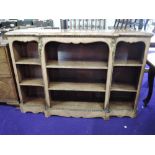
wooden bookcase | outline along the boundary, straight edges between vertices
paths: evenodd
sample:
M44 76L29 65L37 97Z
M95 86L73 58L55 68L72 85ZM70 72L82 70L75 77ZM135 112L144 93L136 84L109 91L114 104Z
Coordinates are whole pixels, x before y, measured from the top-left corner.
M15 72L17 85L20 98L20 107L23 112L28 112L28 111L36 113L40 112L44 112L46 116L57 115L71 117L84 117L88 118L93 117L101 117L107 119L111 116L117 116L122 117L124 116L135 117L140 89L146 61L147 52L152 34L141 32L112 32L94 31L66 32L51 30L29 29L27 30L19 30L7 33L10 46L12 59Z
M44 112L45 106L45 100L44 85L43 80L41 63L38 48L38 42L36 41L30 41L26 42L20 41L14 41L12 45L14 54L14 64L16 69L18 80L18 85L20 92L21 109L23 109L25 106L25 109L29 110L29 107L34 107L36 112ZM23 102L23 107L22 105Z

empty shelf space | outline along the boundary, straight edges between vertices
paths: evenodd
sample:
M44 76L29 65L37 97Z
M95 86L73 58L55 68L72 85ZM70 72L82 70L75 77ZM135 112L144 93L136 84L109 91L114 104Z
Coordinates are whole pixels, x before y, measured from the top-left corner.
M13 44L13 51L16 64L25 64L36 65L40 65L39 55L38 46L38 42L36 41L30 41L26 42L18 41L14 41Z
M116 47L115 58L115 62L114 62L116 66L123 66L121 65L126 66L124 65L129 66L141 66L141 65L143 61L144 56L145 46L144 42L140 42L130 43L121 41L117 43Z
M50 90L50 92L49 90L50 96L52 100L53 101L75 101L79 102L77 101L82 102L103 102L104 104L105 96L105 92L98 92L94 91L96 92L90 91L80 91L64 90L66 91L62 90Z
M111 89L113 91L123 91L136 92L137 91L135 86L130 84L114 83L113 82Z
M64 90L79 91L94 91L101 92L105 92L105 84L101 83L81 83L75 82L77 83L73 82L51 82L49 85L49 90Z
M102 84L106 83L107 74L107 70L93 69L71 69L67 68L69 69L63 68L65 69L59 68L50 68L47 70L49 82L72 82L77 83L75 82L82 83L104 83Z
M135 100L136 96L136 93L134 92L128 92L118 91L120 92L116 91L111 91L110 95L110 99L109 104L112 109L119 110L133 110Z
M44 99L45 97L44 92L44 88L42 87L30 86L26 87L28 86L21 86L21 90L23 101L24 106L25 104L28 105L35 105L33 106L38 105L45 104L45 99Z
M77 69L75 68L80 69L80 68L83 69L107 69L107 65L108 66L106 62L89 61L48 61L47 66L47 68L73 68Z
M45 104L45 99L43 98L29 98L26 100L27 101L23 103L26 104L35 104L33 105L38 104Z
M74 110L79 111L77 110L81 111L79 110L86 111L103 111L103 109L104 103L100 102L81 102L77 101L79 102L73 101L51 101L52 109L55 110Z
M109 52L109 47L107 43L103 42L85 43L86 44L82 43L76 44L72 43L68 43L52 42L48 42L45 46L45 54L47 61L53 60L62 61L98 61L102 62L103 61L108 62Z
M20 82L20 85L25 86L45 86L43 84L43 80L40 78L28 78L30 79L25 79Z
M120 89L125 90L135 91L137 89L140 76L141 71L141 67L134 67L130 66L126 67L125 66L121 67L122 66L116 66L118 67L114 67L113 72L112 79L113 89L122 90Z
M133 104L135 103L131 102L120 102L116 101L112 101L108 104L110 105L110 110L128 110L132 111L133 109Z
M45 99L43 98L30 98L26 99L27 100L23 103L26 104L28 106L29 105L34 106L45 105Z
M137 60L115 60L114 65L115 66L142 66L142 62Z
M18 60L17 59L16 64L20 64L33 65L40 65L41 64L39 59L35 58L23 58Z
M24 112L29 112L38 113L46 111L45 110L45 104L46 106L44 98L31 98L27 99L23 104L20 104L20 109Z
M32 65L16 65L17 67L17 71L19 79L19 82L25 84L33 84L31 85L35 84L39 84L41 83L39 79L42 79L42 75L41 66L35 65L30 66Z

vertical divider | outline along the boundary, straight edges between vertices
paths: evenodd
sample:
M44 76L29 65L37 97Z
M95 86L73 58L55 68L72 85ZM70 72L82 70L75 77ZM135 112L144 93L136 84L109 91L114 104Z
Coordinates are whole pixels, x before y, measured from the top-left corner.
M39 50L38 48L40 55L41 63L42 73L44 85L45 96L46 106L49 107L50 107L50 97L48 88L49 82L47 74L46 61L45 52L44 48L45 50L45 43L44 45L41 37L39 39Z
M138 100L139 96L142 83L144 73L145 69L145 67L147 59L147 52L149 51L150 43L149 45L150 41L148 38L145 42L144 40L145 46L144 55L143 60L143 64L141 68L140 76L138 86L135 100L134 105L134 117L136 115L137 107L138 104Z
M9 41L9 45L10 49L11 57L14 70L15 77L18 91L19 95L20 103L21 103L25 102L23 100L22 92L21 88L19 84L19 75L17 69L17 67L15 61L15 57L13 49L13 44L14 40L10 40L12 41Z
M116 38L112 38L110 45L111 46L107 45L109 46L109 51L108 66L107 76L106 87L105 101L104 108L105 112L109 112L109 105L110 93L112 80L113 66L115 53L116 45Z

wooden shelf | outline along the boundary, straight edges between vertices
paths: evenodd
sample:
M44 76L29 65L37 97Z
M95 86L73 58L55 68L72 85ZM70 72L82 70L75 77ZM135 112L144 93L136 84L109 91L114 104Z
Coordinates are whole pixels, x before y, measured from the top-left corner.
M49 90L62 90L67 91L65 90L78 91L86 91L105 92L105 84L101 83L82 83L66 82L51 82L49 85Z
M21 59L17 61L16 60L16 64L20 64L33 65L40 65L41 64L39 59L35 58L24 58L22 59Z
M74 110L78 111L78 110L93 111L103 111L103 107L104 103L100 102L81 102L77 101L79 102L73 101L51 101L52 109L57 110Z
M43 80L39 78L29 78L31 79L26 79L22 80L19 84L22 86L45 86L43 84Z
M120 102L118 102L114 101L116 102L111 102L109 103L110 105L109 109L110 107L110 113L107 113L107 115L112 116L120 116L118 117L128 116L133 118L135 117L134 108L133 109L134 102L124 102L126 101Z
M135 92L137 91L136 87L130 84L114 83L113 83L111 87L111 90L114 91L122 91Z
M47 66L45 67L50 68L68 68L83 69L107 69L107 65L108 66L106 62L102 62L88 61L48 61Z
M10 32L6 34L11 45L12 57L14 64L15 77L19 94L20 107L23 112L43 112L46 116L55 115L71 117L83 117L87 118L94 117L100 117L108 119L111 116L119 116L117 117L127 116L134 117L136 113L137 100L136 100L139 94L142 76L142 72L144 68L144 64L146 59L147 48L152 35L138 32L134 33L116 32L117 33L95 32L91 33L83 32L56 32L41 30L24 30L17 32ZM41 41L46 39L48 36L48 42L43 42L43 47L41 51L45 53L41 56L38 48L42 42ZM108 43L115 41L114 38L117 38L117 42L112 45ZM104 109L105 107L110 109L109 113Z
M21 111L26 112L30 112L37 113L44 112L45 111L45 107L46 103L45 104L45 99L41 98L31 98L27 99L23 104L20 104L20 107Z
M142 63L140 61L136 60L115 60L114 62L114 66L142 66Z
M123 101L124 102L119 101L121 102L115 101L110 101L109 106L110 104L110 109L113 110L126 110L133 111L133 104L135 103L131 102L127 102Z
M45 105L45 99L41 98L27 98L25 102L24 101L24 105L26 105L29 106L27 105L34 106Z

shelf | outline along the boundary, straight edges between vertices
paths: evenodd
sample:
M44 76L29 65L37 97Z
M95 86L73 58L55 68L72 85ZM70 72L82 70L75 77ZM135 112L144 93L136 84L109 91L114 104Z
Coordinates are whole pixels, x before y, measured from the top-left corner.
M63 82L61 81L66 82L72 82L77 83L75 82L84 83L102 83L102 84L106 83L107 75L107 70L103 69L104 70L100 69L73 69L67 68L69 69L63 68L50 68L47 70L48 76L48 80L51 82Z
M49 92L50 96L53 101L75 101L79 102L77 101L82 102L103 102L104 104L105 98L105 92L98 92L94 91L93 93L93 90L89 91L91 90L87 91L74 91L66 90L68 91L64 90L66 91L62 90L50 90Z
M43 80L39 78L28 78L30 79L25 79L20 82L20 85L23 86L45 86L43 84Z
M130 84L114 83L113 82L111 89L113 91L122 91L135 92L137 91L135 86L134 86Z
M126 60L128 61L124 60L115 60L114 62L114 66L142 66L142 63L140 61L134 60Z
M31 98L27 99L23 104L20 104L20 107L21 111L25 112L29 112L38 113L46 111L45 110L45 100L42 98Z
M62 90L66 91L64 90L79 91L89 91L93 92L91 91L95 92L93 91L101 92L105 92L105 84L101 83L82 83L66 82L51 82L49 85L49 90Z
M34 106L45 105L45 99L41 98L29 98L25 100L27 101L23 102L25 103L23 104L28 106L29 105Z
M102 111L103 113L103 107L104 103L100 102L81 102L77 101L79 102L73 101L51 101L52 109L55 110L72 110L76 111L74 110L79 111L77 110L81 111L79 110L86 111Z
M43 87L29 86L21 86L21 90L24 104L25 106L25 104L28 105L30 104L31 105L45 104L45 99L44 101L45 96L44 93L44 89Z
M120 102L116 101L112 101L108 104L110 105L110 109L113 110L127 110L132 111L133 109L133 104L135 103L131 102L124 102L126 101Z
M118 86L119 90L121 89L124 90L128 90L135 91L136 88L137 90L140 75L141 71L141 67L137 67L127 66L129 67L121 66L123 67L117 66L118 67L114 67L113 71L112 80L112 84L117 84L119 85L114 85L114 87L116 90ZM123 84L125 85L122 85Z
M114 64L114 66L142 66L143 58L144 58L145 44L142 42L138 42L132 43L120 41L120 42L117 43L116 48Z
M39 59L35 58L24 58L22 59L21 59L17 61L16 60L16 64L20 64L33 65L40 65L41 64Z
M83 69L107 69L107 63L105 62L89 61L48 61L47 66L47 68L68 68Z
M29 41L25 42L19 41L14 41L13 44L13 48L14 56L16 64L22 64L35 65L39 65L41 64L39 59L40 55L39 57L38 45L38 42L36 41Z
M44 98L27 98L27 100L22 104L20 104L20 109L24 112L29 112L38 113L46 111L45 110L46 103L45 102Z
M42 75L41 66L35 65L17 65L17 71L19 79L20 82L24 85L43 85L41 79L42 79Z
M110 107L110 113L108 113L105 115L114 116L122 117L126 116L134 118L135 117L134 108L133 109L134 102L124 102L126 101L120 102L113 101L108 104L110 104L109 109Z

